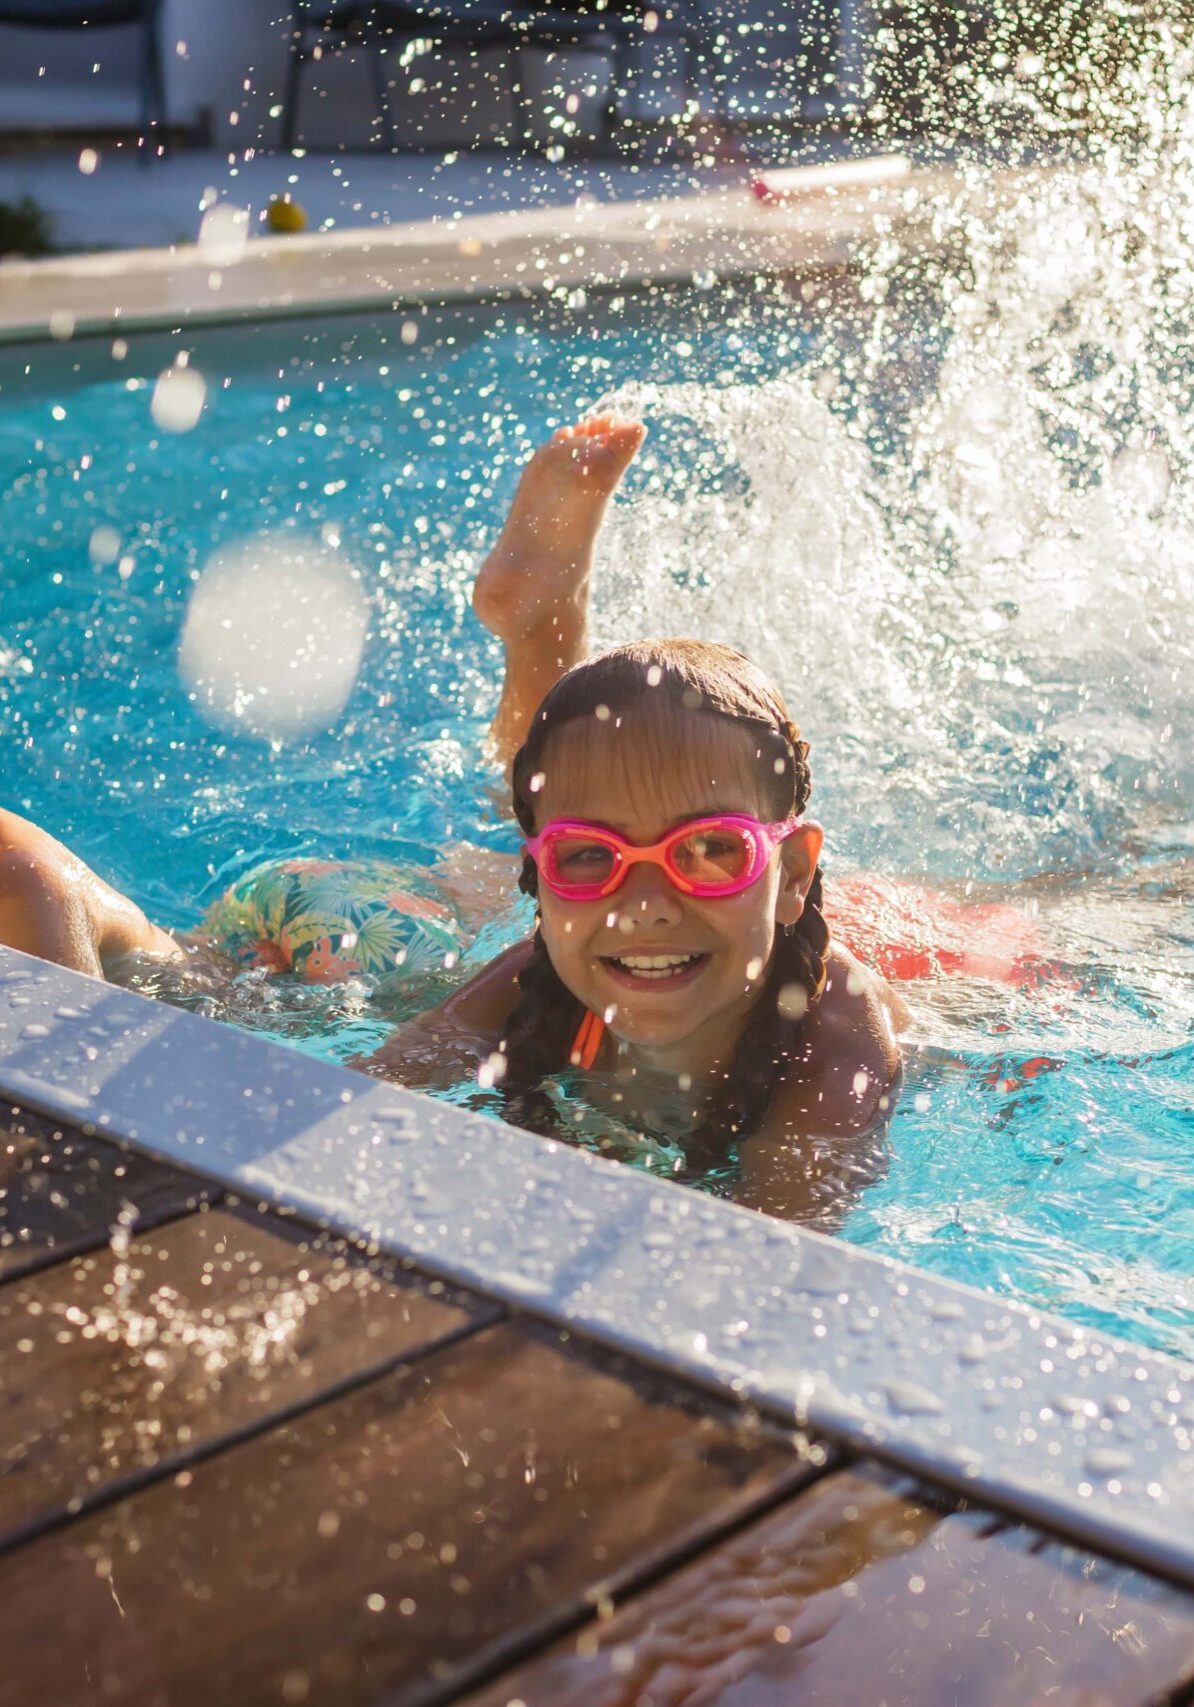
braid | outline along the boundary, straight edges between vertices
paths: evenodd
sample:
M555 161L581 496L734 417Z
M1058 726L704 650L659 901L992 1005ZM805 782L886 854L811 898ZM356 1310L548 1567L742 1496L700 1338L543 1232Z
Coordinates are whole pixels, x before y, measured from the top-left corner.
M704 1117L687 1143L689 1173L701 1172L724 1156L726 1140L744 1138L760 1126L779 1082L805 1052L803 1036L809 1011L822 993L826 980L830 933L823 914L822 872L817 866L798 922L779 934L765 984L725 1071L722 1088L713 1096ZM811 793L809 746L789 719L779 726L790 750L784 764L792 769L792 813L799 816L806 809Z
M761 1125L778 1084L806 1055L804 1035L809 1013L825 988L830 934L822 912L822 876L818 866L806 898L803 914L794 926L778 936L767 979L725 1071L722 1087L715 1093L700 1124L687 1142L688 1172L697 1174L724 1157L727 1142L746 1138Z
M551 1134L559 1130L552 1101L542 1088L543 1081L566 1064L571 1043L584 1012L583 1004L569 991L555 971L537 923L533 941L533 951L517 982L522 993L507 1025L501 1045L507 1064L502 1086L504 1118L530 1131ZM519 886L525 894L537 895L537 870L529 856L524 859Z

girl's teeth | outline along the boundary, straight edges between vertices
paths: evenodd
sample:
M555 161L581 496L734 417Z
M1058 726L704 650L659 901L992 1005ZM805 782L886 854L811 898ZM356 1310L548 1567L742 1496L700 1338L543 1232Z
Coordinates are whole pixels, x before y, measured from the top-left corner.
M691 964L698 956L690 954L652 956L614 957L614 964L641 977L660 979L670 977L678 970Z

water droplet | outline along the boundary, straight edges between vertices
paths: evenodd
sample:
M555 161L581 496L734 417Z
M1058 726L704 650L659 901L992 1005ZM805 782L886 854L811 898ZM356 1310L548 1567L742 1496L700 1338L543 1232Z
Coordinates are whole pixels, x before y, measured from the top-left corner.
M1132 1453L1124 1449L1110 1446L1093 1446L1087 1453L1084 1460L1084 1468L1092 1474L1101 1477L1112 1477L1132 1468L1134 1461Z
M180 434L192 430L200 419L206 398L206 383L198 371L188 366L175 365L165 370L159 375L152 394L150 410L154 422L164 431Z
M248 240L249 220L248 210L226 202L218 202L207 207L202 217L198 237L198 247L207 265L215 267L225 267L238 261L243 254Z
M1169 496L1172 485L1172 470L1168 456L1159 446L1128 445L1117 451L1111 466L1110 481L1117 498L1131 509L1152 516L1157 515L1163 508Z
M480 1065L477 1075L477 1082L481 1088L492 1088L504 1078L508 1065L506 1057L499 1051L493 1053Z
M782 986L778 994L777 1005L782 1016L792 1022L798 1022L804 1018L809 1004L808 992L803 984L793 981Z
M179 658L179 670L201 707L218 726L284 740L327 726L338 716L355 684L367 627L367 605L348 561L312 539L263 536L213 557L196 581L185 623Z
M106 566L116 561L120 551L121 537L115 528L107 524L101 524L93 529L89 543L89 554L91 562L98 567Z
M927 1313L932 1319L942 1321L959 1319L965 1315L964 1306L957 1300L943 1297L932 1299L926 1306Z
M924 1386L910 1380L894 1380L886 1383L883 1389L893 1410L905 1415L927 1415L943 1413L945 1407L943 1401Z

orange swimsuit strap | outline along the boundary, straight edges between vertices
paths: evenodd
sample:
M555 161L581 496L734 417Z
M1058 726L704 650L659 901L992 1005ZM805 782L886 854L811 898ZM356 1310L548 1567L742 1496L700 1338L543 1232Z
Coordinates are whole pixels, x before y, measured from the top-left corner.
M569 1056L570 1064L588 1070L594 1065L606 1028L605 1021L597 1014L587 1011L576 1034Z

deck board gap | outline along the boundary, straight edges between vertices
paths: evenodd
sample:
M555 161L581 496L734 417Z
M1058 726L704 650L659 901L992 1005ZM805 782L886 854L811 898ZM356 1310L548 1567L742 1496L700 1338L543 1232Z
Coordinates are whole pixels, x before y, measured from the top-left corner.
M674 1542L665 1542L609 1575L608 1599L618 1606L665 1580L695 1560L728 1541L792 1499L801 1496L823 1478L840 1470L849 1455L830 1447L823 1464L812 1467L805 1459L796 1459L791 1470L750 1501L707 1521L700 1530ZM596 1601L557 1607L530 1626L524 1626L486 1647L472 1662L456 1667L445 1680L406 1688L402 1696L402 1707L446 1707L492 1682L552 1642L582 1630L597 1619Z
M30 1260L22 1266L10 1266L0 1273L0 1292L14 1282L23 1282L63 1264L76 1261L110 1245L115 1222L79 1235L76 1240L31 1252ZM163 1229L194 1214L222 1206L229 1201L223 1186L195 1177L197 1189L195 1197L185 1203L158 1206L124 1223L130 1236L137 1237Z
M18 1524L0 1536L0 1558L75 1522L115 1504L159 1482L164 1481L237 1446L282 1427L408 1365L436 1356L503 1319L506 1311L494 1304L491 1311L480 1311L457 1329L449 1330L433 1342L391 1355L326 1385L289 1404L196 1443L193 1448L116 1477L91 1493L25 1524Z

